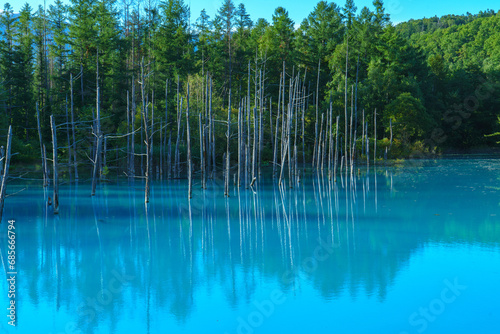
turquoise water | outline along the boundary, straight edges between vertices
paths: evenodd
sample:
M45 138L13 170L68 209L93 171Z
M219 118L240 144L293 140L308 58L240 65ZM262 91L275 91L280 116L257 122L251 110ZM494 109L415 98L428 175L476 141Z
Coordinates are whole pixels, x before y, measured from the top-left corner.
M402 167L380 167L361 170L353 181L340 179L335 185L320 177L307 177L294 189L280 189L272 183L259 183L254 190L232 188L230 199L223 198L223 184L213 181L205 191L195 182L194 199L187 201L187 182L153 183L150 205L145 206L141 182L112 181L99 187L95 197L90 197L90 183L68 184L60 186L60 214L55 216L45 204L44 192L39 183L10 185L8 193L23 191L6 199L4 218L0 228L0 246L4 270L7 259L7 219L16 219L17 281L16 285L17 327L15 331L7 324L8 288L5 278L0 293L0 301L5 313L0 317L0 330L7 333L374 333L499 333L500 322L500 159L426 161Z

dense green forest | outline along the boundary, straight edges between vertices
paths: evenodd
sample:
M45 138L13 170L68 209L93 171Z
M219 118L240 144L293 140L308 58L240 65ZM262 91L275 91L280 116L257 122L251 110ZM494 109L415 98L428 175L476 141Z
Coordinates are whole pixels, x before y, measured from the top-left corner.
M279 100L285 110L285 100L291 101L293 92L300 91L302 109L295 119L291 135L299 136L299 163L314 161L317 138L321 130L334 132L333 119L338 116L340 130L346 128L352 114L350 139L354 138L357 159L364 155L362 135L369 123L368 137L379 142L375 156L383 158L385 148L390 147L389 157L413 157L446 151L495 146L498 138L492 135L499 131L500 85L500 12L487 11L474 15L452 15L392 24L381 0L374 0L372 8L357 9L353 0L338 4L321 1L297 28L284 7L276 7L271 21L250 18L244 5L225 0L214 18L204 12L192 14L184 0L153 2L74 0L68 6L57 0L46 7L32 8L27 4L17 10L6 3L0 15L0 127L5 135L9 124L14 128L13 164L39 164L41 147L37 127L37 107L39 111L42 140L49 148L51 140L50 115L54 115L58 128L60 162L90 163L94 148L95 112L99 105L102 133L109 135L105 150L109 153L106 168L130 168L127 152L144 153L141 113L145 106L151 110L157 128L152 132L153 165L158 165L178 137L181 161L186 161L185 100L189 83L190 117L193 152L200 152L198 118L205 123L209 103L213 111L215 146L213 160L220 165L226 149L226 122L231 103L231 124L239 123L237 109L244 103L252 106L246 112L260 115L261 121L248 113L248 136L259 123L260 160L264 164L273 160L274 137L283 143L283 136L277 137ZM236 151L236 125L229 145ZM200 153L193 153L196 164L201 164ZM134 165L143 164L142 157L136 157ZM290 88L296 77L299 90ZM119 136L135 131L135 137ZM71 117L74 113L75 125L73 132ZM231 155L232 162L238 160L236 155ZM282 81L287 89L280 89Z

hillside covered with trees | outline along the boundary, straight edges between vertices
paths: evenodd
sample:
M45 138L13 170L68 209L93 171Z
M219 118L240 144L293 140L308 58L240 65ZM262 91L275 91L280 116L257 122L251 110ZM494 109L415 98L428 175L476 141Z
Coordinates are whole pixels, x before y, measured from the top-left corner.
M127 152L144 153L140 111L148 104L158 128L151 136L157 144L153 149L153 164L157 165L177 138L181 159L185 161L186 137L184 109L188 83L194 152L200 152L198 121L205 123L210 105L213 111L214 160L219 165L226 150L226 126L218 123L228 119L229 102L234 111L230 116L235 125L239 120L235 110L244 103L249 105L248 130L251 136L257 123L255 113L260 110L259 137L263 163L273 160L273 147L278 128L279 102L283 112L295 91L300 92L300 111L292 127L292 135L299 136L299 163L313 161L320 131L340 132L331 124L338 115L339 129L346 129L349 122L358 158L364 155L362 137L369 123L368 136L379 141L377 157L383 157L385 148L390 147L389 157L411 157L414 152L427 153L495 146L498 138L490 135L500 130L500 12L490 11L460 16L452 15L392 24L381 0L374 0L372 7L358 9L353 0L340 4L321 1L296 29L285 8L276 7L271 21L249 17L244 5L225 0L215 17L209 17L206 12L191 13L184 0L151 1L71 0L70 6L56 0L46 8L32 8L27 4L17 10L6 3L0 15L0 127L5 135L10 124L14 131L13 163L38 163L40 159L37 114L39 110L42 141L50 142L50 115L54 115L59 128L59 141L64 160L88 162L93 153L96 106L100 107L102 132L111 135L107 143L108 158L106 167L130 168ZM237 142L233 139L229 145L236 151ZM298 89L292 89L292 82L296 77ZM136 131L135 137L119 135ZM72 114L77 128L71 130Z

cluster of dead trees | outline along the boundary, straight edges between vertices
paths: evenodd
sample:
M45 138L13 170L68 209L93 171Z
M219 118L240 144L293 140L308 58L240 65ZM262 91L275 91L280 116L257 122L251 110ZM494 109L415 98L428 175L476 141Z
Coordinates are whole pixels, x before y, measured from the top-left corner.
M201 93L201 109L198 102L194 116L190 102L191 93L189 79L181 93L181 84L177 78L175 115L170 116L167 102L163 114L155 111L155 91L147 92L147 83L150 73L144 73L147 66L142 59L140 77L137 81L140 91L136 94L136 81L132 80L131 93L127 91L126 131L122 134L105 134L101 126L102 120L100 102L99 74L97 70L97 97L90 127L90 153L85 152L91 167L91 195L95 195L98 181L107 175L108 169L107 160L109 141L126 139L126 147L114 150L117 156L119 151L126 153L123 171L129 178L143 178L145 182L145 203L149 202L151 182L155 173L158 180L188 178L188 198L192 198L193 174L199 176L201 188L207 188L207 179L223 178L224 186L224 195L229 197L231 179L236 187L254 188L262 172L263 161L262 156L264 143L272 152L269 171L280 186L295 187L308 166L315 172L327 174L330 180L336 180L338 171L353 175L357 156L366 156L368 165L370 153L369 126L363 109L361 120L357 118L357 87L352 86L350 90L352 100L348 101L349 87L345 87L344 115L334 115L331 98L328 110L319 111L319 79L315 91L314 146L306 149L306 117L310 98L306 84L307 72L287 71L285 62L281 73L276 105L265 91L265 66L260 67L248 65L248 79L245 95L237 103L233 103L231 90L226 109L213 110L213 84L209 74L204 75ZM62 128L66 133L66 163L62 164L71 179L79 180L78 170L84 166L77 158L77 131L81 132L89 126L80 122L76 122L73 101L73 81L77 79L71 76L70 101L66 103L65 121L58 124L51 115L53 191L54 213L58 213L58 174L60 149L57 143L57 129ZM49 185L49 173L47 152L41 133L38 106L37 115L44 187ZM198 132L199 154L193 151L193 136ZM216 155L216 147L220 149L225 145L221 164L216 161L222 157ZM225 131L225 142L216 139L216 132ZM167 101L170 83L167 79L165 83L165 101ZM312 150L312 160L306 161L306 153ZM227 110L227 118L216 117ZM358 139L358 120L362 130ZM252 100L251 80L252 76L254 83ZM375 110L373 126L376 130L376 114ZM355 152L361 141L361 152ZM376 153L376 133L373 148ZM193 156L199 163L196 167L193 161ZM169 122L169 116L175 121ZM180 149L185 148L185 155Z

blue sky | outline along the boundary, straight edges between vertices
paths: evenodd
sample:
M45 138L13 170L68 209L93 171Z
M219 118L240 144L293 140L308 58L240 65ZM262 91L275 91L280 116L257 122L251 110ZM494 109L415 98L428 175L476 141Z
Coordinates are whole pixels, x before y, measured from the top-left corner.
M475 14L482 10L493 9L497 12L500 8L500 2L497 0L476 0L472 1L442 0L384 0L386 12L390 14L392 23L397 23L411 19L417 19L425 17L440 16L447 14L464 14L468 12ZM245 0L241 1L235 0L235 4L243 2L253 21L261 17L270 21L275 8L282 6L288 10L290 17L294 20L295 24L300 24L314 8L318 1L314 0L293 0L289 1L275 0ZM191 8L191 21L194 22L199 16L201 10L205 8L212 19L222 4L222 0L184 0ZM44 0L11 0L9 2L17 13L26 1L35 9L41 4L43 6ZM373 10L372 0L354 0L359 12L365 5ZM345 4L345 0L336 3L341 7ZM54 2L51 0L46 0L47 6ZM122 0L117 0L117 5L122 6ZM0 3L0 8L3 8L5 1ZM138 0L144 3L150 0Z

